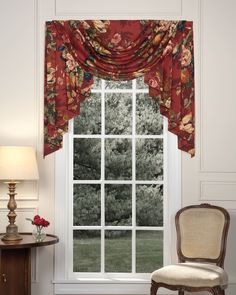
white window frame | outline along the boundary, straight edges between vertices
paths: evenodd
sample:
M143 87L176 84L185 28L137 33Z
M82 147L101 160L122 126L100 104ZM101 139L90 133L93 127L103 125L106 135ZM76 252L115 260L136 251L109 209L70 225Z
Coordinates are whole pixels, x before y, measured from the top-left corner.
M72 247L73 238L72 234L73 216L73 204L71 188L71 179L73 179L72 170L73 157L72 153L67 152L72 150L71 144L74 137L71 132L64 136L63 148L55 154L55 231L61 242L57 245L55 253L55 277L54 282L55 290L55 294L148 294L150 285L150 274L135 274L130 273L126 274L90 273L79 273L79 279L77 274L69 271L73 262ZM168 157L164 162L164 179L168 179L164 187L164 241L163 249L164 249L164 265L176 261L174 218L175 212L180 208L181 200L181 181L180 177L181 173L181 154L177 147L177 143L176 136L165 130L164 136L150 136L150 138L163 138L164 142L164 154ZM135 88L129 91L120 89L115 91L112 88L111 93L118 92L132 93L134 97L138 93L149 92L140 89L140 91ZM102 148L104 148L104 130L102 130ZM135 143L135 136L126 136L134 141L132 147ZM135 120L135 107L132 108L133 116L133 120ZM164 117L165 124L162 125L167 129L167 121ZM102 95L104 95L104 83L102 83ZM131 260L133 261L132 269L134 269L135 258ZM148 138L148 136L139 136L142 138ZM132 241L133 251L135 243ZM133 191L133 200L136 197ZM104 104L101 111L104 112ZM115 138L120 136L108 136ZM135 169L132 169L132 173L135 173ZM135 202L132 202L133 206L135 206ZM104 129L104 121L102 125ZM161 181L156 183L163 183Z

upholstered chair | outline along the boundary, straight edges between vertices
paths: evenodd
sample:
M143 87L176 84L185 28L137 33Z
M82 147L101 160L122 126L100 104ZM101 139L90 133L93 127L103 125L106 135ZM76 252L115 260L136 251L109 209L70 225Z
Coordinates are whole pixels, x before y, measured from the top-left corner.
M228 280L227 274L224 269L224 262L226 246L226 242L230 219L228 212L223 208L207 204L200 204L183 208L177 212L175 219L177 234L177 251L179 263L166 266L157 270L152 273L151 295L156 295L158 288L163 287L172 290L178 290L179 295L183 295L185 291L191 292L200 291L208 291L213 294L224 295L224 290L227 288Z

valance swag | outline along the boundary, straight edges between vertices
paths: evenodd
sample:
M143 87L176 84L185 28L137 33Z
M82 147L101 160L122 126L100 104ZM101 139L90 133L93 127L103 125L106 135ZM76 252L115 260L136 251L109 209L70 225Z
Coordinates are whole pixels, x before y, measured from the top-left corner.
M68 129L68 120L80 114L80 103L89 96L94 76L110 80L130 80L144 75L144 82L149 85L149 95L159 103L161 113L168 118L168 129L178 137L178 148L194 156L194 70L193 47L193 31L192 22L188 21L128 20L89 20L83 21L71 20L69 21L51 21L46 23L45 62L45 82L44 155L49 154L61 148L63 135Z

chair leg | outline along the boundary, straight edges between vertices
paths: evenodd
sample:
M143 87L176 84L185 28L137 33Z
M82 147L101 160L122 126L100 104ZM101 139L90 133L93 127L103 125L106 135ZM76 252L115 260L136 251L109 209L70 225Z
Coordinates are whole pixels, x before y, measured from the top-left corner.
M157 284L154 282L151 283L150 295L156 295L157 293L158 288L159 288L158 284Z
M219 294L221 295L225 295L225 291L226 290L222 289L220 291L219 289Z
M183 290L179 290L178 293L178 295L184 295L184 291Z
M225 290L218 287L213 287L210 292L214 295L225 295Z

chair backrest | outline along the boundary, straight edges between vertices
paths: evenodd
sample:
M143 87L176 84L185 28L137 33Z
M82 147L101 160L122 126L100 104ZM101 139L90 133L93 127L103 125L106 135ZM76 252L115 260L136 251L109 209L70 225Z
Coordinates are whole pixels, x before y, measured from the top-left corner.
M190 261L194 261L215 263L219 266L223 267L224 263L227 236L230 220L229 213L223 208L207 204L203 204L199 205L196 205L185 207L177 212L175 219L177 234L177 249L178 257L180 262Z

